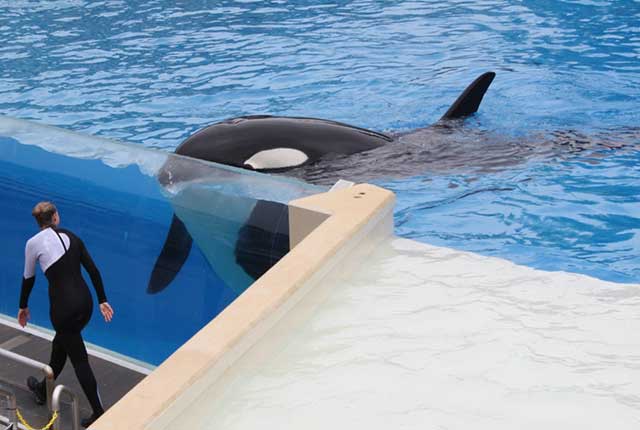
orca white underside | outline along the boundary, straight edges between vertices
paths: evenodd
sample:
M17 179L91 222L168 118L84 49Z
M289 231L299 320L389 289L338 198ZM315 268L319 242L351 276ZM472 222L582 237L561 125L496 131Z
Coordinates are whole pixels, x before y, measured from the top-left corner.
M303 152L299 150L291 148L276 148L268 150L260 151L254 154L254 155L244 162L244 164L250 166L255 170L278 169L296 167L301 165L308 160L308 156Z

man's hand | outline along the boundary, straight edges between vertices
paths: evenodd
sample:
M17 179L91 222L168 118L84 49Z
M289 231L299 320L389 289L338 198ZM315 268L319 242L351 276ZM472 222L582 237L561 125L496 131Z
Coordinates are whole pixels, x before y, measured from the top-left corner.
M108 302L105 302L100 304L100 310L104 318L105 322L109 322L112 320L114 313L113 309L111 307Z
M30 319L30 312L28 308L20 308L18 314L17 318L20 325L24 328L27 324L27 323Z

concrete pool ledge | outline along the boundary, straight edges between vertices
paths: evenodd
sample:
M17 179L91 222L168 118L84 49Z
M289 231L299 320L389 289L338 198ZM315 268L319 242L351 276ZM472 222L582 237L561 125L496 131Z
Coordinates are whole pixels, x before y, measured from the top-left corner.
M289 202L292 250L213 320L203 328L100 418L91 428L99 430L130 430L156 428L158 421L169 422L176 417L205 389L212 384L250 348L333 269L358 259L380 240L392 234L395 196L392 192L367 184L360 184L349 188L320 194Z

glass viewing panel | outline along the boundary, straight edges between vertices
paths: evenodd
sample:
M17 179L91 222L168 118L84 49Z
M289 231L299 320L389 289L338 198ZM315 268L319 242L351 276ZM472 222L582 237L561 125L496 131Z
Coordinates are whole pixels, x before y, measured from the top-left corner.
M61 215L61 227L68 228L83 240L102 274L108 299L116 312L110 325L102 322L96 305L90 323L83 333L88 342L153 365L160 363L228 305L289 249L287 201L324 191L320 188L297 181L255 173L98 138L85 136L24 121L0 118L0 233L4 239L0 264L0 313L12 319L17 313L26 241L39 231L30 211L37 202L47 200L55 203ZM36 283L30 298L31 324L51 329L49 318L48 284L44 275L37 267ZM89 278L84 275L95 298Z

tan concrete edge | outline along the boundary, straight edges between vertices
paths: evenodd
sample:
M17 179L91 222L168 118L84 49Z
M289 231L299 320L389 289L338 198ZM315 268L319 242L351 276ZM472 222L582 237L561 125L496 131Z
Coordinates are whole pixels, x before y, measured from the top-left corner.
M258 280L212 321L203 328L100 418L91 428L98 430L144 430L180 397L196 386L211 383L241 356L274 322L276 314L284 312L285 305L293 295L301 292L305 283L318 274L330 259L338 253L343 246L372 220L389 214L394 205L394 195L389 191L367 184L361 184L350 188L316 195L291 202L290 207L323 214L314 218L313 224L322 223L299 243L276 265ZM308 227L299 229L301 236ZM322 222L328 214L332 214Z

